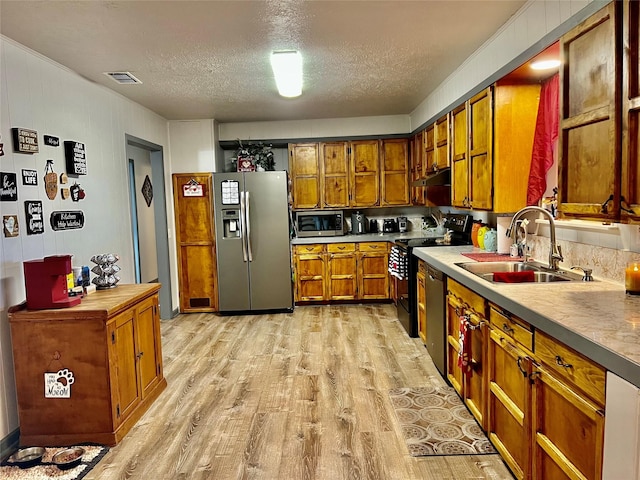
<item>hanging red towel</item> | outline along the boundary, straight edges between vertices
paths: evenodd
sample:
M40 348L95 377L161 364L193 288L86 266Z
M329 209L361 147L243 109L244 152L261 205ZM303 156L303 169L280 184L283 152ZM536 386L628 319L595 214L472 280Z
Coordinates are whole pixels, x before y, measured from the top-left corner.
M559 75L557 74L544 82L541 88L539 106L534 134L534 138L528 183L527 200L527 205L537 205L546 190L546 175L554 162L554 149L559 129Z
M471 327L468 315L461 315L459 318L459 327L460 331L459 338L459 342L458 365L461 369L463 374L468 375L472 372L471 357Z

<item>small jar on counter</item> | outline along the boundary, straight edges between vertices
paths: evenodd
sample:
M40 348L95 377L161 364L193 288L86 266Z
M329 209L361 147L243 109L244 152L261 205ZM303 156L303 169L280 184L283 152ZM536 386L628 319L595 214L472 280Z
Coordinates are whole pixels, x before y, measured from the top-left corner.
M627 294L634 295L640 295L640 263L632 262L627 267L625 270L625 289Z

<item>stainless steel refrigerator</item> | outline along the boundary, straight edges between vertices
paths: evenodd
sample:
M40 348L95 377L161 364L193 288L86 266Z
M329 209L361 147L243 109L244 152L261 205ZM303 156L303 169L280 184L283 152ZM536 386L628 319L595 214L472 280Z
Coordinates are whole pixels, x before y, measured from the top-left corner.
M283 171L261 172L214 173L214 210L216 237L219 307L219 312L261 311L266 310L293 310L293 304L287 173Z

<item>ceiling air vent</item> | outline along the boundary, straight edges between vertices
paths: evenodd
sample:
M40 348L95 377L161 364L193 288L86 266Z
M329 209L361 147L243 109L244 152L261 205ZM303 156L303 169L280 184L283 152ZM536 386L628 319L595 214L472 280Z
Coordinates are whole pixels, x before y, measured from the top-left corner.
M142 84L142 82L129 72L106 72L104 73L115 81L120 84L126 85L131 84Z

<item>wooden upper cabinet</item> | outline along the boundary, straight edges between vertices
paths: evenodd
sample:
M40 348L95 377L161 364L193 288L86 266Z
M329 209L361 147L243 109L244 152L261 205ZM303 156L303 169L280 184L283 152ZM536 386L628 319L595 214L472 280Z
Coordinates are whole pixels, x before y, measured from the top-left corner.
M350 176L351 198L350 205L353 207L372 207L380 205L379 191L380 179L380 146L378 140L350 141Z
M466 103L455 108L451 113L451 179L452 183L451 198L451 204L455 207L469 207L469 183L468 179L469 167L467 148L468 141L467 134L468 131Z
M449 167L450 163L449 134L449 114L446 114L438 119L435 123L434 134L434 158L433 162L438 170Z
M381 174L381 206L404 206L409 204L409 189L408 185L409 173L409 144L407 139L387 139L382 141Z
M621 216L624 221L640 222L640 3L633 1L625 1L624 6L624 52L622 109L623 115L623 147L622 184L621 189L625 202L621 202Z
M561 120L559 186L559 211L565 216L615 220L620 212L621 136L617 97L621 82L620 54L616 46L616 35L620 33L616 27L622 7L622 2L613 2L561 37L561 56L563 64L560 74L560 116Z
M424 163L427 158L423 142L428 132L424 131L416 134L412 139L410 155L411 173L410 183L423 177L424 173ZM421 206L425 204L424 191L424 187L414 186L410 185L411 199L411 204Z
M172 175L176 232L178 263L180 312L212 312L218 310L217 277L217 269L215 243L213 215L212 173L182 173ZM183 187L193 180L202 186L203 195L198 197L190 196L185 196Z
M349 169L348 142L320 143L320 165L322 192L322 206L325 208L344 208L349 206Z
M321 188L320 190L321 178L319 159L319 147L318 143L310 143L306 144L290 144L289 149L290 171L293 192L293 207L297 209L316 209L321 208L320 198Z
M492 210L493 173L492 140L492 89L488 88L470 99L467 104L469 132L469 173L469 193L471 207L475 209Z

